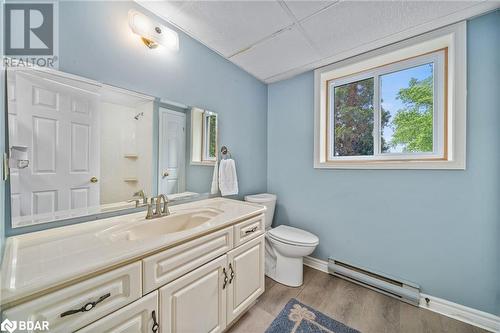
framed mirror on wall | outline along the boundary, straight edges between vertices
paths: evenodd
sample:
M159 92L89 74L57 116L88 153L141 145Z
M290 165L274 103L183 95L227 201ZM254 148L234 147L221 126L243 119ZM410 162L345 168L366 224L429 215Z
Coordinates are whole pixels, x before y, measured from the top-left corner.
M194 200L207 197L212 179L208 176L200 178L198 173L190 182L187 167L190 163L191 138L200 138L200 161L213 166L216 160L217 134L217 115L212 112L202 112L200 126L191 127L191 108L179 103L160 102L159 98L112 86L62 72L32 69L28 70L9 71L7 76L8 146L10 181L9 193L11 224L12 228L85 217L92 219L114 212L127 213L144 208L148 198L164 193L170 201Z

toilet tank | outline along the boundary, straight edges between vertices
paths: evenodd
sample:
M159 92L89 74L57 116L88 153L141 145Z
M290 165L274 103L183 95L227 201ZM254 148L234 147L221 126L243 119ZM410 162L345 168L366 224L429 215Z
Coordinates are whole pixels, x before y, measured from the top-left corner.
M245 196L245 201L260 204L266 206L267 209L265 215L265 224L266 230L270 228L272 224L274 213L277 198L275 194L261 193L263 194L258 194Z

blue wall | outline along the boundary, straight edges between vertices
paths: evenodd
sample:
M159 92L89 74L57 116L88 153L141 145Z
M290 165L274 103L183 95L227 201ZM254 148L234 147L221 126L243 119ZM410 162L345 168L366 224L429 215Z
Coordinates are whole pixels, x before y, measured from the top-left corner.
M59 6L59 42L60 70L124 88L133 90L168 100L212 110L219 114L219 142L229 147L237 164L240 195L266 191L267 153L267 89L266 85L188 36L180 32L180 49L178 53L162 49L149 50L140 41L138 36L132 34L128 25L128 11L132 8L147 14L147 10L130 1L60 1ZM192 183L198 183L203 192L209 192L213 168L203 166L189 167L187 176ZM9 223L5 224L8 235L62 225L56 222L25 229L11 229Z
M324 260L331 256L416 282L423 287L423 292L488 312L500 314L500 150L498 145L500 141L500 83L499 44L500 18L497 12L470 21L468 27L468 96L467 171L381 170L321 170L313 168L313 73L309 72L288 80L269 85L268 90L268 191L278 194L278 203L275 224L286 224L306 229L320 236L320 244L313 256Z

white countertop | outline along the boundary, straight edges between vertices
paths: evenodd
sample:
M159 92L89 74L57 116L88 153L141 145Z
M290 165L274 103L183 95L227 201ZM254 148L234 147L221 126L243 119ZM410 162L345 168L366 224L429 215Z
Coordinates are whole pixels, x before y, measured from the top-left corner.
M110 236L117 231L150 222L145 219L145 212L130 214L16 236L7 238L0 278L1 287L0 292L1 304L6 304L81 277L92 274L123 262L142 257L148 254L231 224L265 212L265 207L245 202L221 198L214 198L169 207L172 215L199 209L213 209L221 212L206 223L194 228L169 234L159 234L145 239L131 240Z

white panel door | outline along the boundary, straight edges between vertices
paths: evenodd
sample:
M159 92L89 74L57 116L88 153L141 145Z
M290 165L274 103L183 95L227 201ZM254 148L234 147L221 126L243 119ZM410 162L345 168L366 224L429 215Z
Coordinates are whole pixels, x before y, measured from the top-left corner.
M28 148L29 167L17 170L19 177L11 192L17 196L12 201L19 205L20 216L32 216L37 220L62 218L69 215L70 210L77 210L99 205L99 183L91 180L94 176L98 182L99 176L99 128L97 110L98 97L96 94L24 72L18 72L16 76L15 90L16 94L16 129L17 144Z
M213 333L222 332L226 326L226 292L228 285L224 283L227 261L227 256L224 255L179 278L168 284L160 289L160 325L162 333Z
M186 117L184 113L169 110L164 108L160 108L159 115L159 159L158 194L171 194L180 193L185 191L185 146L186 136L185 131L186 121Z
M20 146L17 108L16 101L17 98L16 93L16 88L15 75L11 71L7 71L7 98L8 120L8 124L9 146ZM10 171L11 197L11 217L14 219L22 215L20 187L19 184L19 169L15 167L11 166Z
M264 271L264 257L265 243L263 235L238 247L227 254L228 258L228 266L229 282L227 290L227 322L230 323L247 309L265 290Z

